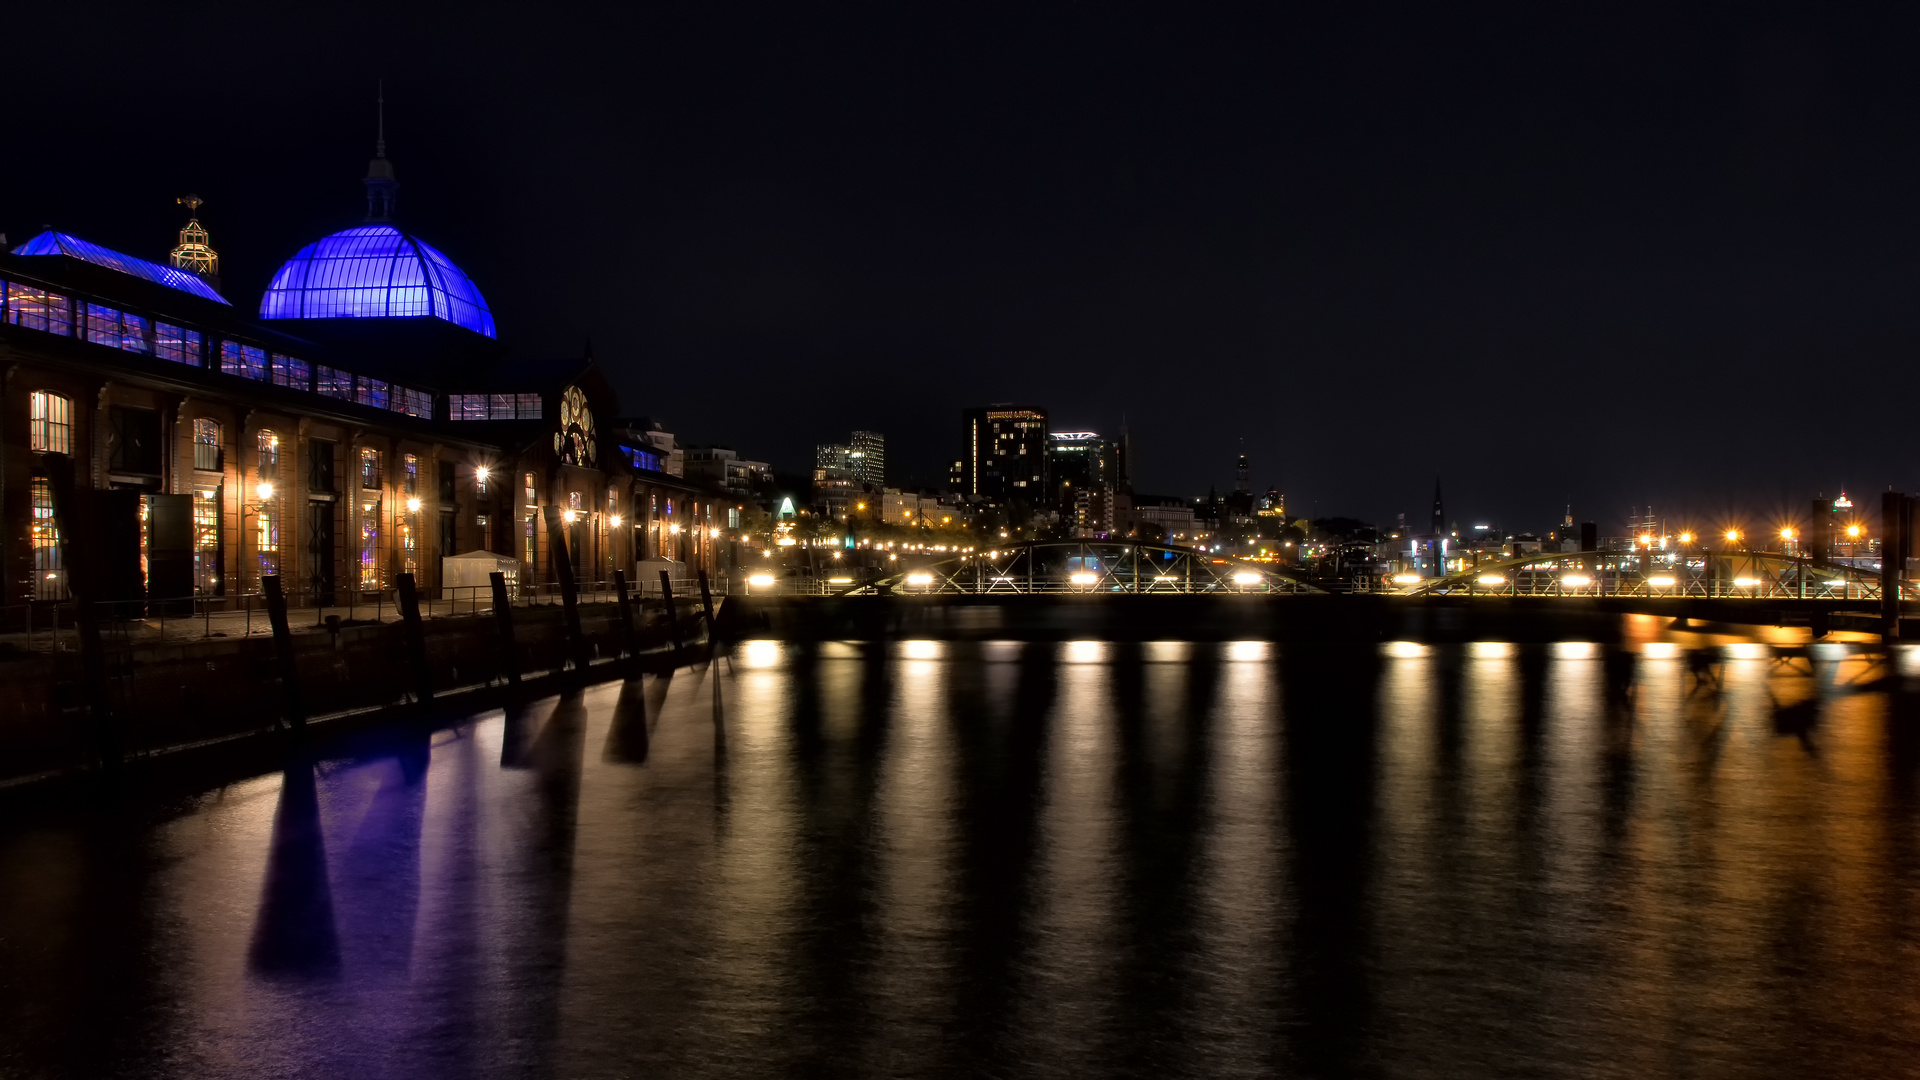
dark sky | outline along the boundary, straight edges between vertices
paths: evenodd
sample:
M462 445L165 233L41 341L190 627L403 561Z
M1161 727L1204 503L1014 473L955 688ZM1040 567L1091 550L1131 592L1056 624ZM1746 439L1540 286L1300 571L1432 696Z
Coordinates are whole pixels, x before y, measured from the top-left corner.
M1420 16L1348 4L1351 15L1059 6L991 10L971 5L629 5L619 14L556 14L543 7L281 5L188 18L176 4L127 11L43 4L9 12L7 126L0 149L0 227L21 240L43 221L150 258L172 244L176 193L198 191L235 301L251 305L280 259L359 216L375 79L384 76L404 224L460 262L486 292L505 338L529 354L574 355L589 336L631 411L660 416L688 442L720 442L795 470L854 426L885 430L896 472L933 479L957 451L963 406L1012 399L1048 405L1058 428L1132 429L1140 490L1187 495L1227 485L1243 438L1259 487L1280 486L1294 511L1422 519L1438 472L1454 516L1526 529L1558 521L1564 505L1612 530L1638 504L1701 524L1764 520L1835 490L1920 489L1913 374L1920 330L1920 37L1913 26L1724 5L1652 14L1598 5L1531 10L1444 5Z

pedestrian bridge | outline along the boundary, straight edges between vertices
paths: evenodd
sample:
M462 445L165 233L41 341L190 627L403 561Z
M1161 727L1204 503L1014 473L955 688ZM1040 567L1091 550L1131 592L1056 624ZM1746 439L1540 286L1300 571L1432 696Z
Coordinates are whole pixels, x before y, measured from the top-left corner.
M1444 577L1396 579L1397 590L1404 595L1685 598L1844 601L1880 601L1883 592L1880 570L1796 557L1775 552L1705 551L1673 553L1599 552L1551 552L1487 561ZM1899 600L1915 599L1920 593L1920 583L1901 582Z
M1016 543L905 569L844 589L839 595L918 594L964 594L968 595L1123 593L1127 594L1322 593L1293 568L1235 558L1194 548L1127 541L1059 540Z

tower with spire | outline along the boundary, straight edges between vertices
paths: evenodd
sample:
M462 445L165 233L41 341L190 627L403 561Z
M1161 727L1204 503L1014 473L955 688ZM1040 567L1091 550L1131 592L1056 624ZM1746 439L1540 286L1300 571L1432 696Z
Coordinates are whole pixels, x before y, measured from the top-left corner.
M189 194L176 199L177 204L186 206L189 211L189 220L179 232L179 244L170 253L170 262L177 268L191 272L205 279L218 291L219 285L219 268L217 252L210 246L210 235L197 219L197 210L205 201L196 195Z
M391 220L397 201L398 182L395 178L393 166L386 156L384 134L384 86L382 80L378 93L378 108L376 151L374 158L370 161L367 175L363 182L367 196L367 222L382 222Z

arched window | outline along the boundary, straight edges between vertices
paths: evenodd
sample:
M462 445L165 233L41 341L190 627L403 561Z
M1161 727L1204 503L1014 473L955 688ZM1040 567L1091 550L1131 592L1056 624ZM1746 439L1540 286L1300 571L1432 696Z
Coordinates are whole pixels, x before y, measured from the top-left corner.
M30 448L35 451L72 454L72 442L73 404L71 398L45 391L33 391L30 396Z

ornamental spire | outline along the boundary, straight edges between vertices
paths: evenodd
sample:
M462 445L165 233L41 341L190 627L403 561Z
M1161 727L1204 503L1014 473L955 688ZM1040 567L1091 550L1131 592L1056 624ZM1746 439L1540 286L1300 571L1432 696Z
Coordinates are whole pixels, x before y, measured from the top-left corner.
M391 162L387 159L384 135L384 80L380 80L378 92L376 154L370 162L367 175L363 182L367 193L368 207L366 221L386 221L391 218L397 201L398 185Z
M190 216L188 222L179 232L179 245L171 251L170 260L173 266L196 274L212 282L218 288L218 255L211 246L208 232L197 220L197 210L205 201L196 195L189 194L176 199L176 204L187 206Z

